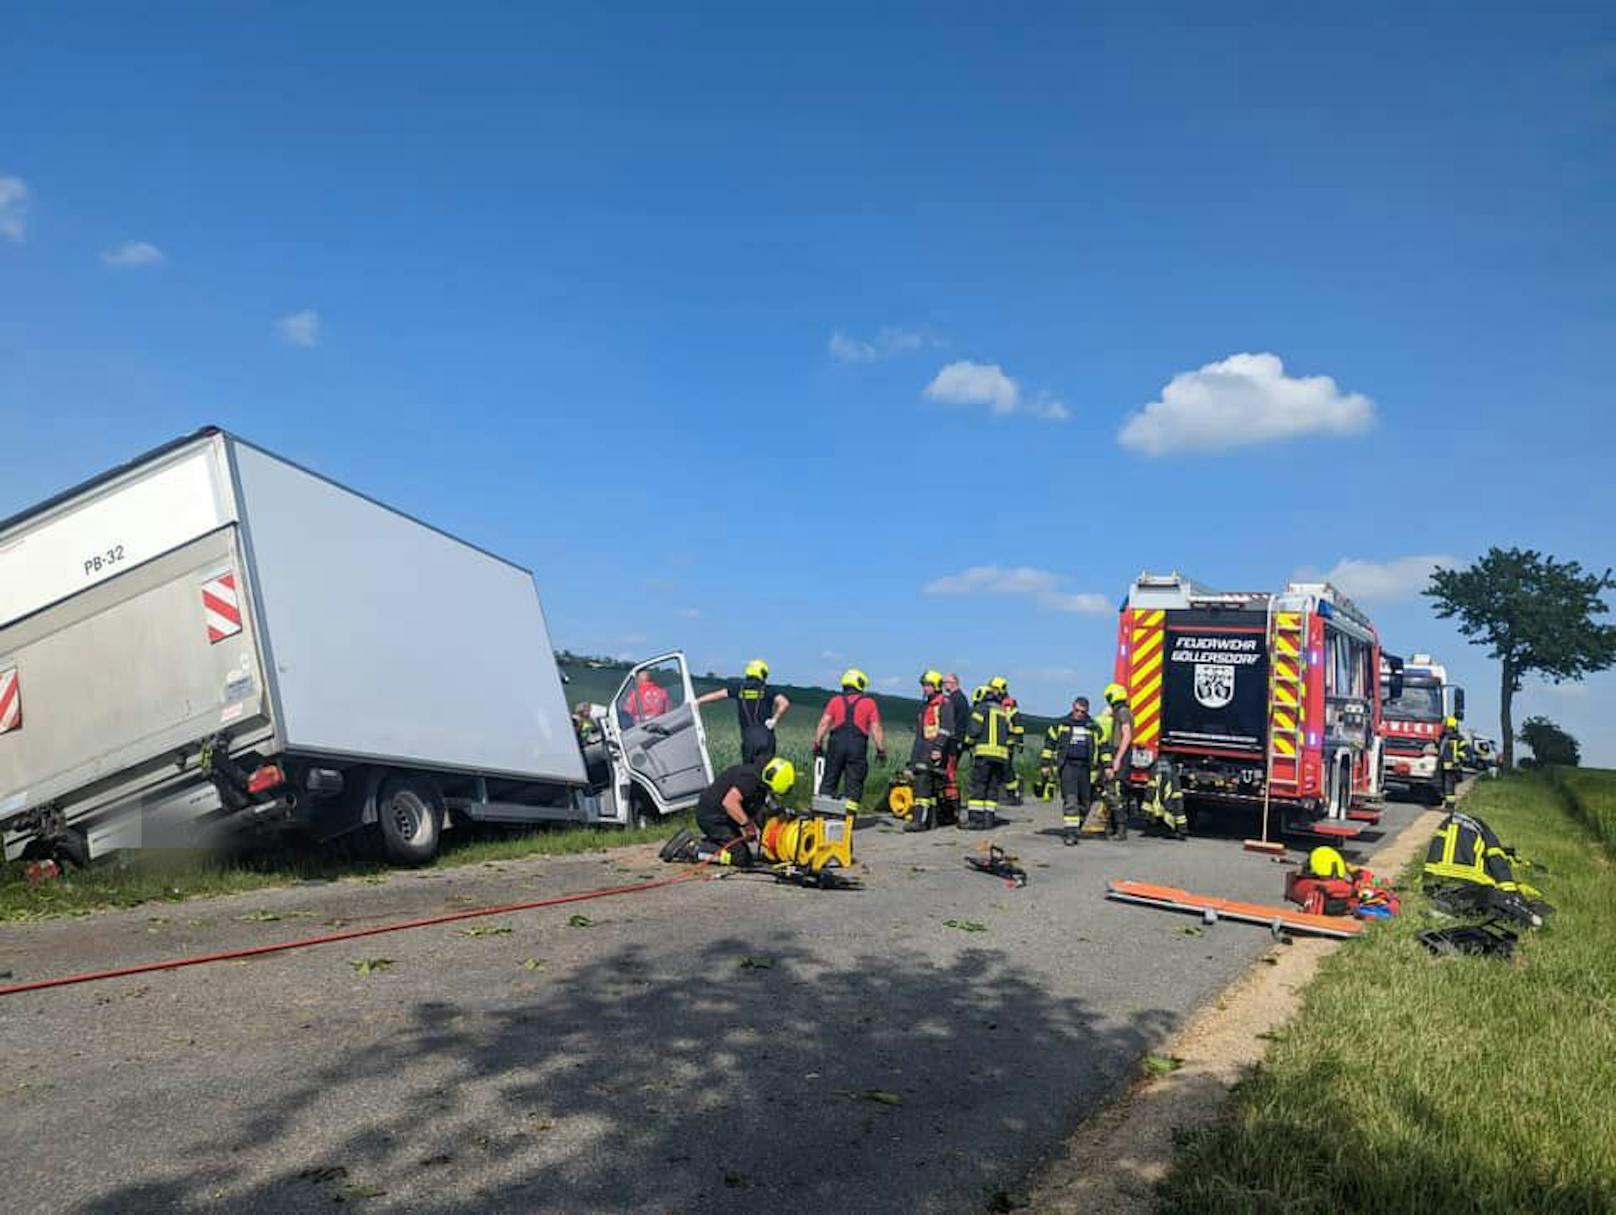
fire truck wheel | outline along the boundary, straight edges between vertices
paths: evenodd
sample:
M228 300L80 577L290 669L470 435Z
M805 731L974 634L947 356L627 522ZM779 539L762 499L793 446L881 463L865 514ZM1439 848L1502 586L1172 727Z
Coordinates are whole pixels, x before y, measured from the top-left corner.
M407 866L424 864L436 856L441 842L443 811L436 789L425 779L414 777L399 777L388 781L382 788L377 800L378 828L384 854L391 863Z

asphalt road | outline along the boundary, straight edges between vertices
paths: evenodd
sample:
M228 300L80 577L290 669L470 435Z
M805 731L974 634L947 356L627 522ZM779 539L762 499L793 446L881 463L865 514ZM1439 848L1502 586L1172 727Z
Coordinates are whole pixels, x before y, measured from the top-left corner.
M946 829L917 837L874 825L856 833L861 891L811 892L746 875L234 962L0 998L0 1147L8 1212L327 1211L338 1201L369 1211L981 1211L1023 1179L1138 1068L1141 1056L1269 944L1265 929L1224 922L1200 933L1190 918L1105 901L1105 880L1123 876L1278 903L1282 867L1238 847L1247 824L1182 844L1141 837L1065 848L1049 834L1056 811L1029 805L991 836L1020 855L1033 880L1022 890L965 870L961 858L985 837ZM0 929L0 965L18 980L314 934L331 921L370 923L668 875L648 849L394 876L380 885L353 880ZM1394 804L1365 846L1410 820L1417 808ZM379 957L392 964L361 975L353 963Z

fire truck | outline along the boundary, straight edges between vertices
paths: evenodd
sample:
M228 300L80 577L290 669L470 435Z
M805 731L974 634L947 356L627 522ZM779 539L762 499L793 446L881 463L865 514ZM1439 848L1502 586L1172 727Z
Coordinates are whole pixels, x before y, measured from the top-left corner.
M1442 780L1437 757L1446 716L1464 719L1464 689L1450 682L1444 665L1437 663L1430 654L1416 653L1406 661L1387 654L1382 667L1384 701L1381 731L1383 742L1383 781L1388 790L1406 792L1433 806L1442 800Z
M1346 838L1380 816L1370 803L1380 796L1380 640L1371 620L1329 583L1292 582L1279 592L1217 592L1176 574L1140 574L1131 587L1120 614L1115 680L1127 689L1135 723L1129 776L1136 790L1144 787L1159 760L1172 763L1190 802L1276 810L1281 828Z

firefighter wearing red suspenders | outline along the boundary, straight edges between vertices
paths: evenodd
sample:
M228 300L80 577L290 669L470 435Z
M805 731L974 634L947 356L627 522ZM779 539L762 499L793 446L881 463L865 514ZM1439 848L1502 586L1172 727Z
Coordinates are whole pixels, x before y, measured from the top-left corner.
M918 714L911 760L914 777L915 802L913 816L905 831L924 831L943 824L938 821L938 800L948 779L946 765L957 734L952 705L943 689L943 675L935 670L927 670L920 678L922 706Z
M877 750L877 760L884 763L886 758L884 733L877 705L867 693L868 676L860 670L851 668L841 676L841 693L830 700L817 726L813 746L815 758L824 755L825 765L822 782L817 792L824 796L844 796L846 812L855 813L859 810L868 773L868 741L873 737Z

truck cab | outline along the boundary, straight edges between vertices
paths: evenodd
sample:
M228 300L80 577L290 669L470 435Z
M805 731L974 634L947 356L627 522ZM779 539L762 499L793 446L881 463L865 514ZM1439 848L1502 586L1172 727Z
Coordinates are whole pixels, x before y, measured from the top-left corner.
M1428 654L1417 653L1406 661L1391 659L1383 670L1382 693L1382 779L1387 790L1412 794L1429 804L1439 804L1442 793L1439 751L1445 718L1452 716L1464 719L1464 690L1449 682L1446 669ZM1391 663L1396 663L1396 678L1391 677Z

